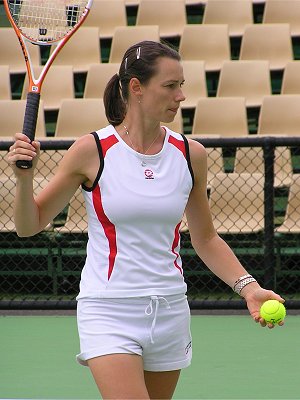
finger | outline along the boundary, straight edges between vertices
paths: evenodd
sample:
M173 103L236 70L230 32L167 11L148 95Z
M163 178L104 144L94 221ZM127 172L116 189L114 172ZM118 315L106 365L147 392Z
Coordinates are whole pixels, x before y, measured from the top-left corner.
M19 132L15 134L14 137L15 141L20 140L30 143L31 142L29 138L24 134Z
M11 146L10 150L8 154L8 159L9 163L13 164L18 160L32 160L37 154L35 147L25 143L25 146L23 145L16 147L16 145Z
M35 150L35 146L30 141L28 142L27 140L17 139L13 145L12 147L16 149L20 148L24 148L28 149Z
M39 152L40 150L40 142L36 141L34 141L31 143L33 147L34 147L36 152Z
M285 299L281 297L281 296L276 293L272 291L270 291L272 296L271 299L273 300L277 300L282 303L286 302L285 301Z
M267 324L266 323L264 319L262 317L261 319L260 317L259 322L262 327L266 327Z

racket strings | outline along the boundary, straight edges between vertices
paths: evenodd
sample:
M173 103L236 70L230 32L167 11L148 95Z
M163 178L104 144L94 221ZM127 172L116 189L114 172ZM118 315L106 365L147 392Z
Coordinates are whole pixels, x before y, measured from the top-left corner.
M34 41L45 42L50 42L59 40L65 36L80 20L85 10L88 1L80 0L75 1L69 0L54 0L50 1L42 0L15 0L9 2L9 8L12 16L18 27L27 38Z

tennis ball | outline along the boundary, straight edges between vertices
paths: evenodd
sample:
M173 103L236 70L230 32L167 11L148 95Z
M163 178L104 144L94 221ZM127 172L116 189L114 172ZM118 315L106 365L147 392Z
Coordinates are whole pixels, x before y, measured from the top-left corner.
M260 312L260 316L268 323L277 324L282 321L283 321L286 315L286 310L284 305L278 301L276 300L269 300L265 302L261 305Z

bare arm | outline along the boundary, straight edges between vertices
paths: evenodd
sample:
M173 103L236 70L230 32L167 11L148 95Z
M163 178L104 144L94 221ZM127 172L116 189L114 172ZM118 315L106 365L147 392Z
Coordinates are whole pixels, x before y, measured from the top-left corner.
M192 244L196 252L211 271L232 288L236 280L247 273L229 246L217 233L214 228L208 202L206 185L207 179L207 156L206 151L202 145L195 141L191 140L189 142L192 167L194 172L195 182L186 209L186 213ZM250 311L254 319L264 324L259 317L259 308L261 303L269 298L273 298L280 301L284 301L280 296L270 291L261 288L257 281L249 284L242 289L241 294L246 300Z
M16 134L16 141L8 155L8 159L13 168L16 178L16 194L14 206L14 218L17 232L19 236L32 236L44 229L53 219L68 203L70 199L81 184L93 178L93 171L96 171L97 153L94 138L90 134L79 139L72 145L61 162L55 175L43 190L39 194L35 199L33 195L33 180L34 168L36 164L36 157L34 157L33 169L27 170L21 170L15 167L16 160L34 155L33 148L38 155L39 151L39 145L36 141L30 144L22 134Z
M232 287L235 281L241 276L247 273L230 248L219 236L215 230L213 224L208 202L206 185L207 179L207 158L206 151L202 145L194 141L190 141L190 146L191 160L195 178L195 184L190 196L186 211L187 218L193 246L198 255L213 272L228 285Z

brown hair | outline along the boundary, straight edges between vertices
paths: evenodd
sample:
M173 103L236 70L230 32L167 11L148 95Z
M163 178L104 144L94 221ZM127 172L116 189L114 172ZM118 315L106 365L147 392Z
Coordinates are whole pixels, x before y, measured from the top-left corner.
M130 47L125 53L122 61L120 65L119 73L114 75L110 80L107 85L104 92L104 103L106 116L110 124L116 126L122 122L126 113L126 105L129 93L128 90L129 83L132 78L137 78L142 84L146 84L156 73L157 58L166 57L180 61L180 56L178 52L167 45L162 43L151 41L142 41Z

